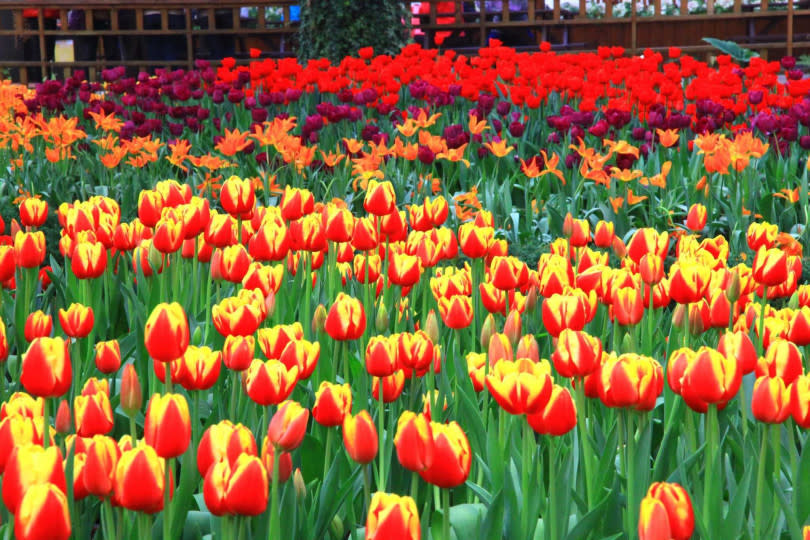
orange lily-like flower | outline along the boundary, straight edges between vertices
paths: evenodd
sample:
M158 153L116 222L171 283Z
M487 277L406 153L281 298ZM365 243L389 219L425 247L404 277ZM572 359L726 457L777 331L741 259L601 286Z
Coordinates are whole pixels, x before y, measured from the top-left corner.
M102 131L109 131L119 133L124 123L120 118L116 117L113 111L109 115L105 115L103 111L97 113L92 111L88 111L88 114L93 118L96 129Z
M472 218L476 210L480 210L482 206L477 196L478 191L476 186L472 186L469 192L456 195L454 197L456 215L460 220L465 221Z
M800 195L800 188L798 187L793 190L786 188L781 189L779 193L774 193L772 196L782 198L793 204L799 201Z
M668 129L664 130L656 128L656 133L659 139L661 145L668 148L673 146L678 143L680 137L679 133L677 129Z
M514 151L514 146L508 145L504 139L499 141L490 142L486 142L482 145L486 148L495 156L499 158L506 157L513 149Z
M486 119L478 120L476 119L477 117L471 114L468 121L468 129L472 135L478 135L482 133L489 128Z
M191 147L191 143L184 139L168 145L171 151L171 155L165 157L172 164L185 172L188 172L188 168L182 162L188 157Z
M467 142L465 144L457 148L451 149L447 149L436 154L436 159L445 159L452 162L461 162L465 164L469 169L470 165L470 161L463 157L467 146Z
M418 127L424 129L433 126L438 118L442 116L442 113L435 113L429 117L428 117L426 112L423 108L419 113L416 119L414 120L417 126Z
M628 169L620 169L614 166L615 167L611 167L611 177L616 179L622 182L629 182L643 175L642 171L635 169L634 170Z
M224 137L220 142L215 145L216 150L227 156L233 156L247 147L251 142L247 140L249 133L247 132L242 132L235 128L234 130L228 130L226 127Z
M664 189L666 188L666 179L671 169L672 163L671 161L667 161L662 164L660 173L649 177L641 177L639 181L640 185L646 186L650 185Z
M636 147L623 140L615 141L608 139L603 139L603 145L606 146L610 149L610 153L621 154L628 154L633 155L637 160L639 157L639 149Z

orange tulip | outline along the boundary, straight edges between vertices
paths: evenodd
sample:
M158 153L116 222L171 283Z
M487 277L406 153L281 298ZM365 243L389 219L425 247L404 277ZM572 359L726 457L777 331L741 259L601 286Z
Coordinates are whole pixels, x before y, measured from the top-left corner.
M80 279L89 279L96 278L102 275L106 269L107 265L107 253L103 244L96 242L78 242L72 252L71 256L71 269L75 276Z
M384 216L389 214L395 210L396 200L396 196L392 183L388 181L381 182L371 178L368 184L363 204L366 211L376 216Z
M187 401L181 394L153 394L147 407L144 431L144 438L147 444L153 447L159 456L165 458L172 458L183 454L189 446L191 435L191 421Z
M209 468L203 482L203 494L206 505L213 515L220 516L226 514L249 516L255 516L264 512L267 506L268 498L268 474L261 460L254 455L242 454L232 463L225 461L219 461Z
M681 394L689 407L698 412L705 412L710 404L714 404L721 408L736 395L742 380L742 372L735 359L728 358L718 351L707 347L701 347L686 365L681 381Z
M354 416L349 414L344 418L342 431L345 449L352 460L360 464L367 464L374 460L378 451L378 433L373 421L368 411L364 410Z
M694 515L691 500L683 487L676 483L656 482L650 486L645 499L652 499L661 503L665 510L670 534L667 538L671 540L687 540L691 537L694 530ZM641 532L642 523L638 525ZM651 525L648 521L647 526Z
M65 310L60 308L58 314L61 327L67 336L74 338L82 338L88 336L92 329L94 324L94 316L92 308L78 303L73 303Z
M20 381L27 392L40 397L58 397L66 393L70 388L72 377L72 370L67 342L60 337L52 338L40 337L34 339L24 355L22 363L22 372Z
M441 297L438 301L439 312L443 322L448 327L454 329L461 329L466 328L472 323L473 313L472 301L470 297L465 295L456 295L449 298Z
M96 343L95 348L95 364L98 370L106 374L111 374L117 372L121 365L121 355L119 342L115 339L110 341L104 341Z
M16 265L23 268L35 268L40 266L45 259L47 248L43 231L29 232L18 231L14 238L14 252Z
M224 210L236 218L248 219L252 216L255 205L255 193L251 182L247 179L242 179L234 175L224 181L220 190L220 202Z
M121 506L129 510L151 514L157 513L163 509L165 482L165 460L159 457L154 448L145 444L122 452L115 469L114 492L114 500Z
M564 377L584 377L594 372L599 367L602 354L602 344L598 337L591 336L585 332L567 329L563 329L558 336L555 351L552 355L552 361L557 372Z
M309 415L309 411L298 403L294 401L286 401L281 404L276 412L271 419L268 426L268 440L276 447L288 452L293 450L299 446L303 440L306 430Z
M352 399L351 388L348 383L341 385L334 384L327 381L323 381L315 394L315 403L312 409L313 419L318 423L324 426L329 427L341 425L346 415L350 413L352 405Z
M239 456L244 454L257 456L257 446L251 431L241 424L234 424L226 419L209 427L203 434L200 440L197 451L197 468L200 476L204 477L212 465L223 460L228 462L233 466Z
M663 390L663 373L660 364L652 358L635 354L628 353L619 356L611 355L603 363L598 373L597 386L600 400L608 407L623 408L632 408L642 411L648 411L653 409L657 398Z
M264 362L255 358L246 371L245 380L245 386L248 396L259 405L267 405L278 404L285 400L292 392L298 380L299 371L297 365L288 370L279 360L271 360Z
M527 415L527 421L534 431L540 434L560 436L572 430L577 425L577 413L575 404L568 389L557 385L553 385L548 401L541 410Z
M184 310L179 303L174 302L170 304L166 303L157 304L146 323L144 337L145 345L150 356L154 359L161 362L170 362L182 357L188 347L190 339L188 321Z
M423 414L417 414L410 411L404 411L398 420L394 442L399 462L404 468L413 472L419 472L427 470L433 464L434 444L430 420Z
M229 369L236 371L243 371L248 368L254 357L255 347L255 338L252 336L247 336L227 335L222 350L222 356L225 366Z
M14 535L19 540L38 540L46 538L52 540L67 540L71 534L71 525L67 499L64 492L60 487L50 483L36 484L28 489L22 499L14 519Z
M20 221L23 227L41 227L45 222L48 215L48 203L44 200L33 197L27 197L19 204L20 217Z
M51 316L39 310L30 313L26 319L24 330L24 337L30 344L35 338L42 337L49 337L51 334L53 326L53 320Z
M359 300L340 292L329 310L325 324L325 330L331 338L339 341L354 340L363 335L366 327L366 319L363 305Z
M754 418L761 422L773 424L780 424L785 421L790 414L790 387L785 384L784 380L779 377L760 376L755 382L751 400L751 407Z
M74 419L76 428L76 432L79 437L91 437L95 435L102 435L111 431L114 425L113 415L108 393L100 391L89 395L83 395L77 396L74 400Z
M60 448L53 446L45 449L40 446L31 444L15 448L10 455L4 472L2 490L2 500L9 512L16 513L19 505L27 490L32 486L39 484L51 483L58 487L62 492L66 494L66 481Z
M459 425L454 421L448 424L433 422L430 425L434 443L433 461L428 468L422 471L418 471L421 477L426 481L441 488L453 488L465 482L469 474L472 455L468 439Z
M419 517L415 501L411 497L377 492L372 496L366 524L366 540L420 540L421 532Z

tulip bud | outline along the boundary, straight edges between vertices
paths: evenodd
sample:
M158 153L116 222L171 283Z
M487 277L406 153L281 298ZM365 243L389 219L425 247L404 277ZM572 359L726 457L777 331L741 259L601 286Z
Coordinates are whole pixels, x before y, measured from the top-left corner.
M726 286L725 293L726 297L730 303L734 303L740 298L741 292L741 277L738 268L735 267L731 270L729 280Z
M522 327L520 315L519 311L512 309L506 319L504 326L504 333L507 337L514 348L517 344L521 334Z
M343 522L338 515L335 515L330 523L329 529L332 533L333 537L338 538L344 538L344 527Z
M705 329L704 321L702 315L700 308L692 309L687 308L688 316L689 331L691 335L696 336L702 334Z
M133 417L141 410L143 399L141 385L133 364L127 364L124 368L122 376L120 396L121 396L121 407L128 416Z
M67 434L70 430L71 420L70 409L67 400L61 400L55 417L54 426L57 432L61 434Z
M435 310L431 309L428 313L425 322L424 329L431 341L431 342L436 343L438 342L440 337L438 325L438 320L436 315Z
M378 333L382 333L388 329L389 325L390 319L383 300L381 299L379 307L375 319L375 327Z
M484 320L481 330L480 337L480 344L482 349L488 349L491 339L496 332L495 320L491 312Z
M299 500L305 500L307 493L306 485L303 478L300 468L296 468L293 475L293 483L296 495Z
M682 304L676 304L673 310L672 319L672 325L678 328L683 328L687 310L686 305Z
M117 372L121 364L121 358L120 345L116 339L111 341L105 341L96 343L95 348L95 365L102 373L109 374Z

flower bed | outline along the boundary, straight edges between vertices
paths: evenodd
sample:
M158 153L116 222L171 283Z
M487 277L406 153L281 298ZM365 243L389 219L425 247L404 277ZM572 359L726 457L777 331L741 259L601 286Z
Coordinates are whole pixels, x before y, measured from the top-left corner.
M810 375L804 374L810 325L810 288L803 277L810 114L810 84L790 59L739 66L722 55L714 68L678 52L627 57L617 47L579 55L521 54L495 43L473 58L409 47L393 59L365 50L335 66L323 61L263 60L238 68L235 63L126 79L123 70L108 70L101 85L74 79L45 82L34 90L0 84L0 159L4 162L0 202L0 355L6 379L0 398L0 471L3 475L3 525L21 538L156 537L379 538L801 538L810 514L807 477Z

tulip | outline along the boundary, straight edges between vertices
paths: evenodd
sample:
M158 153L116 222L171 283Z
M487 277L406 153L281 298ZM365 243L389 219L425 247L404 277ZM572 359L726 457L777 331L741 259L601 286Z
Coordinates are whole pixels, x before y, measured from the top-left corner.
M45 259L47 248L43 231L29 232L18 231L14 238L14 253L16 265L23 268L35 268L40 266Z
M101 435L95 435L85 448L85 462L81 477L84 489L90 494L100 497L107 497L113 493L116 468L121 452L115 440L109 437Z
M154 359L161 362L170 362L182 357L188 347L190 339L188 321L184 310L179 303L174 302L170 304L162 303L157 305L152 312L146 323L144 337L145 345L150 356Z
M535 413L543 408L550 397L552 389L551 368L547 361L535 363L527 359L521 359L514 362L507 360L500 361L493 366L486 378L486 385L490 392L501 407L508 412L515 415Z
M670 284L670 297L676 302L682 304L688 304L696 302L700 300L705 296L711 281L711 270L707 267L697 262L687 261L676 261L670 268L669 280Z
M663 390L663 375L661 366L652 358L635 354L624 354L617 357L612 355L605 361L598 372L597 387L600 400L608 407L624 408L628 407L643 411L653 410L657 398Z
M40 227L45 223L48 213L48 202L35 197L27 197L19 204L20 218L20 222L23 227Z
M472 301L470 297L465 295L456 295L449 298L441 297L438 301L439 313L445 325L450 328L458 330L466 328L472 323L473 313Z
M810 428L810 375L800 375L789 385L790 393L790 412L795 422L804 429ZM3 423L0 423L0 449L3 447ZM0 465L2 462L2 452L0 451Z
M67 540L71 534L71 525L67 499L62 489L51 483L44 483L33 486L26 491L21 501L14 519L14 535L19 540L38 540L42 539L57 540Z
M33 340L23 357L20 381L27 392L40 397L58 397L66 393L70 388L72 377L72 371L67 342L60 337L53 338L39 337Z
M348 413L343 422L343 435L344 445L350 458L356 462L364 465L373 461L377 454L378 450L378 435L377 430L368 411L364 410L354 416Z
M352 397L351 388L348 383L341 385L334 384L327 381L323 381L315 394L315 403L312 409L313 419L318 423L326 427L330 427L342 425L343 421L347 414L350 414L352 406Z
M411 287L419 281L422 271L422 265L418 256L401 253L393 253L388 268L388 276L392 284L402 287Z
M227 368L239 372L243 371L249 367L254 357L255 347L255 338L252 336L227 335L222 350L222 358L224 363Z
M276 447L284 451L289 452L298 447L302 442L304 437L309 416L309 411L294 401L285 401L279 405L278 409L271 419L268 426L268 440Z
M586 246L590 241L590 223L584 219L574 219L572 215L569 213L564 217L563 228L563 233L568 239L571 246L576 247Z
M238 457L245 454L255 456L257 455L257 446L251 431L241 424L234 424L226 419L209 427L203 434L200 440L197 451L197 468L201 477L205 477L210 467L216 463L225 460L233 466Z
M185 239L185 234L183 228L183 219L161 218L156 225L152 244L156 250L163 254L170 254L180 250Z
M163 509L164 503L165 475L165 460L159 457L154 448L148 445L139 445L138 447L123 451L115 469L114 490L115 501L121 506L129 510L151 514L157 513Z
M553 385L549 399L543 408L535 413L527 415L527 421L534 431L540 434L556 436L560 436L572 430L577 425L577 413L575 403L568 389L557 385Z
M794 312L790 319L788 334L787 338L791 341L800 346L804 346L810 344L810 307L803 306Z
M803 362L801 352L795 344L789 341L781 339L777 339L769 344L765 352L765 356L758 359L755 369L756 376L781 377L787 386L803 373Z
M641 501L638 529L639 540L673 540L673 538L666 509L662 502L652 497L646 497Z
M30 395L24 392L14 392L6 401L0 404L0 420L4 419L10 416L20 416L28 418L41 418L44 414L44 400L41 398L34 398Z
M277 360L270 360L266 362L254 359L246 371L245 382L246 392L252 400L260 405L271 405L278 404L285 400L292 392L298 379L299 370L297 366L287 369L284 364Z
M761 247L770 248L776 240L779 231L777 225L764 222L760 223L754 222L749 225L746 236L747 243L751 251L758 252Z
M31 444L14 448L9 458L4 473L2 485L2 500L9 512L16 513L20 502L28 489L32 486L39 484L52 483L66 494L66 480L62 460L62 454L58 447L52 446L47 449Z
M184 453L189 446L191 435L191 423L188 405L185 398L180 394L153 394L147 407L144 429L144 438L147 444L153 447L159 456L163 458L174 458Z
M627 254L632 260L638 264L643 255L650 253L657 255L659 258L664 259L668 251L669 239L669 234L666 232L660 234L652 228L641 228L634 233L627 245Z
M614 224L611 222L606 222L599 220L594 229L594 244L600 248L608 248L612 246L614 235Z
M472 454L468 439L459 425L454 421L448 424L433 422L430 425L434 443L433 461L427 469L418 472L425 481L441 488L452 488L464 483L469 475Z
M384 216L389 214L395 210L396 196L392 183L388 181L380 182L371 178L367 188L363 204L365 210L371 214L378 216Z
M257 516L266 510L268 499L268 478L266 470L260 459L253 455L241 454L233 464L226 461L219 461L209 468L203 482L203 494L206 505L213 515L221 515L228 514L250 516Z
M53 320L51 316L39 310L30 313L26 319L24 327L24 336L26 341L31 342L36 338L41 337L49 337L51 334L53 326Z
M224 210L236 218L249 219L252 215L255 205L255 193L250 181L246 179L242 179L236 176L230 176L222 185L220 192L220 202Z
M141 385L133 364L127 364L124 368L121 383L120 399L121 407L129 417L133 417L141 408L143 399Z
M298 219L304 215L312 213L314 208L314 198L312 193L306 189L292 188L286 186L279 205L283 219L287 221Z
M757 362L757 356L755 347L748 334L741 331L727 332L721 336L717 347L718 351L728 357L736 359L744 376L754 370Z
M568 328L574 330L582 330L590 317L588 315L587 309L580 296L572 295L555 294L543 300L542 309L542 320L544 326L552 337L558 337L564 328Z
M564 377L584 377L594 372L599 366L602 354L602 344L598 337L594 337L582 331L563 329L558 336L555 351L552 355L552 361L557 372Z
M175 361L182 366L181 371L182 374L177 381L184 388L189 391L202 390L209 390L218 380L221 368L221 363L222 354L218 351L213 351L208 347L189 346L182 358Z
M379 401L380 384L382 384L383 402L388 403L396 401L399 397L404 389L405 380L406 376L404 370L396 370L393 374L381 378L377 377L373 377L372 384L372 395L373 399Z
M365 357L366 368L369 374L376 377L385 377L394 373L397 368L397 344L396 340L386 336L373 336L370 339L366 348Z
M683 487L676 483L655 482L650 487L645 498L656 500L662 504L666 513L670 534L667 538L673 540L687 540L691 537L694 530L694 515L691 500Z
M760 247L756 253L754 258L752 270L754 280L758 283L768 287L780 285L787 280L789 271L787 253L779 249Z
M79 279L90 279L100 277L106 269L107 265L107 253L104 245L98 242L78 242L70 255L71 261L71 269L74 275Z
M751 404L753 416L760 422L774 424L779 424L785 421L790 414L790 387L785 384L784 380L779 377L760 376L755 382L753 391Z
M394 440L394 444L400 464L406 469L418 473L426 470L433 464L434 444L430 420L423 414L417 414L410 411L404 411L397 422L397 428Z
M528 281L528 268L525 263L513 257L494 257L490 265L490 275L492 283L498 289L508 291L522 286Z
M14 278L16 266L14 250L13 246L7 245L0 245L0 283L5 283Z
M163 207L165 203L162 195L158 192L154 190L142 190L139 195L138 202L138 218L146 227L154 227L160 218Z
M74 338L82 338L87 336L93 328L94 320L94 316L92 308L78 303L72 303L67 310L59 309L58 315L61 327L67 336Z
M624 287L622 288L613 290L612 299L613 316L616 323L626 326L630 326L638 324L641 320L644 314L645 307L643 302L643 298L640 291L634 287Z
M258 330L258 340L260 348L265 357L269 359L279 359L287 346L291 342L303 339L303 328L300 322L295 323L284 325L277 325L271 328L263 328Z
M411 497L377 492L372 496L366 524L366 540L387 540L391 539L404 540L421 540L421 531L419 517L415 501Z
M473 259L486 257L494 241L494 229L491 227L484 227L478 226L471 222L462 224L459 228L458 233L459 246L464 255Z
M328 313L325 323L325 330L331 338L340 341L354 340L363 335L366 327L366 317L363 305L360 301L341 292L337 296Z
M95 364L98 370L106 374L111 374L117 372L121 365L121 355L119 343L117 340L99 342L95 344Z
M692 204L689 208L685 222L686 227L690 230L696 232L703 230L705 228L707 221L707 210L705 206L701 204Z
M742 380L742 371L735 359L728 358L718 351L707 347L701 347L686 366L681 381L681 393L688 406L698 412L706 412L708 405L715 404L722 407L736 395Z
M262 442L261 458L262 462L267 472L268 478L268 482L272 482L273 478L273 464L274 456L276 451L280 452L278 460L278 468L279 484L285 483L292 474L292 459L290 454L280 449L276 449L266 436Z
M95 435L102 435L111 431L114 426L113 414L108 394L102 391L89 395L83 395L77 396L74 400L74 405L76 433L80 437L91 437Z

